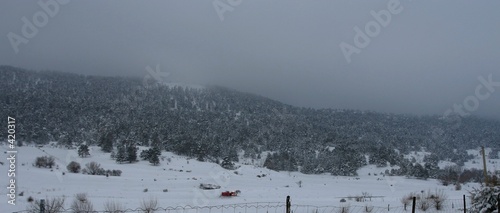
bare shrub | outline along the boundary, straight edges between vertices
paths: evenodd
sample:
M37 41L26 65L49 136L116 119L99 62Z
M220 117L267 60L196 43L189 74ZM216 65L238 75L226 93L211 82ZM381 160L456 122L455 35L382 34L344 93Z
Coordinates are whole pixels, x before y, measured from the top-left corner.
M416 204L418 209L422 210L423 211L427 211L430 207L431 204L429 200L430 199L422 198L418 200Z
M47 156L46 160L47 164L48 167L51 168L55 165L55 158L51 156Z
M400 201L404 206L405 211L406 210L408 205L413 202L413 197L415 197L418 201L420 198L420 196L413 192L412 192L407 195L403 196Z
M124 207L122 204L116 201L106 201L104 205L104 208L105 212L110 213L123 213L125 212Z
M156 209L157 211L158 206L158 202L157 198L150 198L147 200L142 200L141 205L141 209L143 213L151 213L155 212Z
M50 169L51 168L56 164L56 160L53 158L55 157L49 156L47 158L47 165Z
M87 194L85 193L78 193L75 195L75 199L81 202L86 202L87 200Z
M44 204L45 209L45 213L57 213L62 212L64 208L64 204L65 200L64 198L46 198ZM27 212L32 213L37 213L41 212L40 209L40 205L41 201L39 200L35 200L35 201L30 203L32 204L28 207Z
M86 171L87 171L89 175L101 175L99 174L103 173L104 169L101 168L100 164L93 161L91 162L86 164Z
M369 198L371 200L372 195L370 193L366 192L362 192L362 194L364 201L367 201Z
M41 156L36 158L35 161L34 165L37 167L51 168L55 165L55 161L54 157L50 156Z
M95 211L92 203L89 199L88 201L87 195L84 193L80 193L76 194L72 204L71 205L71 209L72 209L74 213L91 213Z
M429 195L429 198L436 210L442 210L443 208L443 204L446 199L447 199L447 195L441 190L437 191L435 192L437 193Z

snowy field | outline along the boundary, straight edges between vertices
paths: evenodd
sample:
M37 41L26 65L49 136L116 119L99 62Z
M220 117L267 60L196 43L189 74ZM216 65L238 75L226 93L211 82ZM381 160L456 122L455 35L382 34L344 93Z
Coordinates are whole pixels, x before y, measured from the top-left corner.
M179 206L212 206L247 203L285 203L286 196L291 196L292 207L301 208L296 212L307 211L312 212L313 208L297 206L299 205L322 206L371 206L383 208L399 208L398 213L402 210L401 198L411 192L443 190L451 201L458 203L464 194L468 196L471 189L479 184L465 184L460 191L456 191L453 185L443 186L435 179L423 180L408 179L404 177L391 177L381 175L387 168L378 168L372 165L364 167L358 171L359 177L342 177L327 175L307 175L294 172L277 172L252 165L242 165L235 171L226 170L213 163L201 162L164 151L159 166L151 166L146 160L131 164L118 164L110 158L110 154L101 152L98 147L90 147L91 157L79 158L75 150L60 149L47 146L41 148L30 146L18 147L16 167L16 205L9 205L6 196L0 204L1 213L25 210L28 205L27 198L31 196L36 199L59 197L66 197L65 207L68 209L76 193L86 193L94 205L94 210L103 211L105 201L115 201L131 209L139 208L142 199L158 198L158 206L163 208ZM118 169L124 171L120 177L96 176L68 173L65 166L71 161L79 161L83 168L86 163L96 161L105 169ZM0 192L5 196L8 192L6 187L8 183L7 173L8 169L6 146L1 146L2 153L0 169L3 175ZM55 156L57 168L52 169L32 167L35 158L44 155ZM345 197L361 196L363 192L372 195L371 201L359 202ZM200 182L220 185L221 189L211 190L199 190ZM231 191L240 190L241 194L236 197L219 197L220 193L227 190ZM480 168L481 164L467 162L466 167ZM245 210L233 208L227 212L247 212ZM272 212L265 209L259 210L254 209L250 212ZM499 162L495 159L496 165L489 168L495 169ZM340 203L341 198L346 198L347 202ZM282 212L281 207L272 211ZM19 192L24 192L24 196L19 196ZM211 212L221 212L221 210L211 210Z

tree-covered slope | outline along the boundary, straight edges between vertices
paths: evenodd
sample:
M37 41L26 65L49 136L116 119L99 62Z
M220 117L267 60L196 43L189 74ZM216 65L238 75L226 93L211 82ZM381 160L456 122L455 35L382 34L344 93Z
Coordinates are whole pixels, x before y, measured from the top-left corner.
M57 72L35 72L7 66L0 66L0 92L1 117L11 116L17 118L17 140L41 143L56 141L69 144L86 142L92 144L100 144L107 135L115 146L126 140L148 145L153 141L160 141L165 149L204 160L220 160L226 157L236 162L236 152L244 150L247 157L258 158L263 151L275 151L266 162L266 166L279 170L298 170L309 173L331 172L335 174L354 175L357 168L366 164L365 155L370 156L371 163L383 164L388 161L392 164L403 164L401 154L423 149L436 153L439 158L460 161L466 158L465 150L482 145L498 147L500 143L500 122L475 117L444 119L437 116L421 116L399 115L350 110L301 108L288 105L262 97L215 86L198 89L157 85L144 86L140 79L117 77L86 76Z

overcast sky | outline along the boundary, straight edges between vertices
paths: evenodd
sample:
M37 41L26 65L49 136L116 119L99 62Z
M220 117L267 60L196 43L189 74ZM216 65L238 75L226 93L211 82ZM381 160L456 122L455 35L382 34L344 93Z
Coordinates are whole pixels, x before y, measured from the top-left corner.
M500 1L473 1L457 0L427 1L391 0L372 1L300 0L219 0L189 1L185 0L139 1L118 0L110 1L82 1L58 2L58 9L52 4L45 10L39 4L56 0L6 0L0 2L0 64L36 70L53 70L94 75L146 76L146 66L160 65L161 72L170 72L169 80L200 84L218 84L261 95L297 106L324 108L356 109L395 113L428 114L442 114L455 104L469 103L464 111L477 115L500 118L500 86L481 87L477 96L476 88L482 84L478 78L482 76L487 82L490 74L493 82L500 82ZM356 51L347 58L340 47L342 43ZM379 20L372 15L371 11L380 14ZM370 39L369 43L360 38L365 36ZM355 26L361 30L361 34L355 31ZM390 21L384 14L391 14Z

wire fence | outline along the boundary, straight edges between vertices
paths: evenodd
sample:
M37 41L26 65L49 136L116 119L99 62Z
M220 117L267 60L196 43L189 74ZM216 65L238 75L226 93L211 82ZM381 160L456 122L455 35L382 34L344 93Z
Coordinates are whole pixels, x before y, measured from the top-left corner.
M343 206L321 206L299 205L292 205L291 209L292 213L345 213L402 213L408 213L412 212L412 206L393 206L395 207L389 205L384 207L379 206L375 206L368 204L363 206L359 205L349 205L347 204ZM418 209L417 207L416 212L421 213L435 213L433 212L442 213L463 213L464 211L463 207L461 208L452 208L447 206L443 206L442 210L436 210L434 206L429 206L426 210Z
M112 211L101 210L99 211L80 211L69 208L63 208L48 210L42 213L129 213L151 213L155 212L176 213L286 213L286 203L277 202L275 203L249 203L231 204L211 206L190 206L164 207L160 207L152 209L137 208L135 209L120 209ZM290 207L290 213L411 213L412 209L411 204L406 207L402 205L398 206L375 206L370 202L364 203L356 203L356 205L346 203L342 205L334 206L297 205L293 203ZM449 199L444 202L441 210L437 210L433 205L429 205L427 209L424 210L417 205L416 212L421 213L457 213L464 212L463 204L463 200L457 199ZM41 213L40 209L30 209L32 210L18 211L14 213Z
M101 210L103 211L85 211L80 213L113 213L144 212L151 213L156 212L179 213L259 213L263 212L272 213L280 213L284 212L286 207L285 203L275 202L277 203L252 203L230 204L223 205L205 206L188 206L165 207L160 207L149 209L150 208L123 209L111 211ZM62 207L57 210L51 211L46 211L43 213L70 213L78 212L80 211L70 208L62 208ZM35 210L28 210L13 212L16 213L40 213L39 208Z

